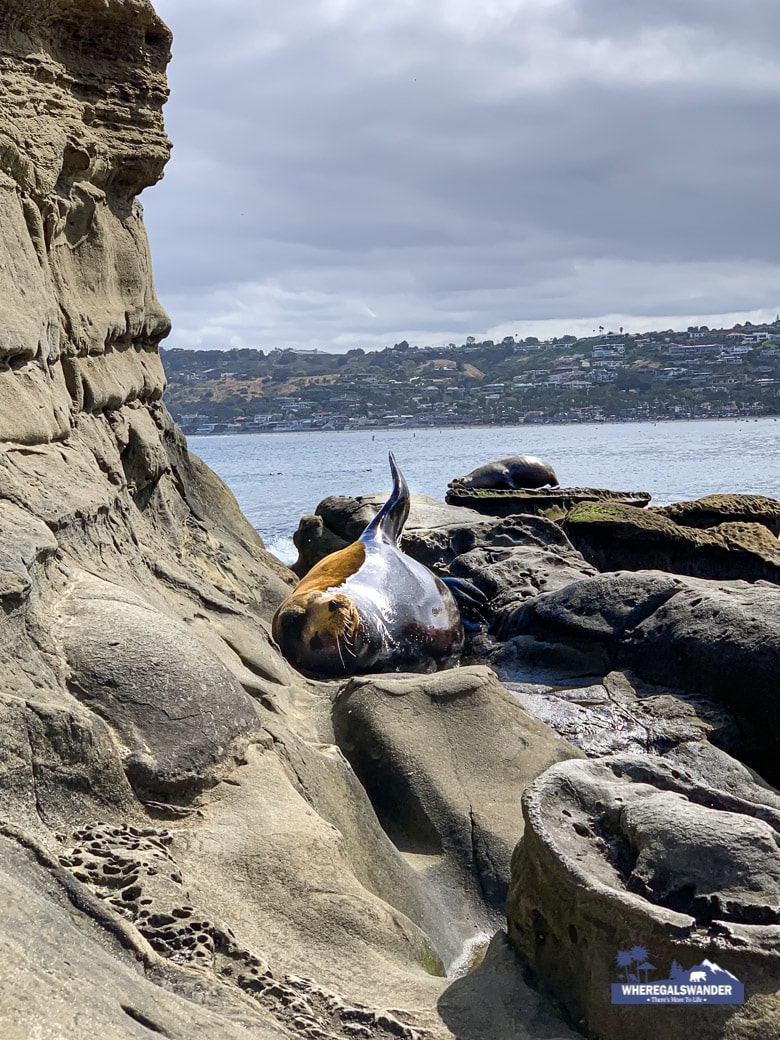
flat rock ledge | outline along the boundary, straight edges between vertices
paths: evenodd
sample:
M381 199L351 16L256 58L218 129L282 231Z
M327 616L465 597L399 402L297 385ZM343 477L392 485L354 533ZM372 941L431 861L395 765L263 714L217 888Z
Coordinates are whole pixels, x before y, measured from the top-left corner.
M738 791L726 792L698 778L681 764L650 757L614 756L593 761L570 760L553 765L526 792L523 799L524 837L515 850L507 911L509 939L529 964L539 983L564 1007L573 1024L588 1035L611 1040L652 1040L681 1036L689 1040L756 1040L780 1035L780 815L763 789L746 779ZM612 983L662 980L736 982L744 984L744 1004L696 1005L612 1004Z
M574 487L568 488L507 490L503 489L466 489L456 485L449 488L445 497L446 503L453 506L464 507L483 514L502 517L519 514L543 515L555 520L559 519L579 503L608 501L640 508L645 506L651 501L651 494L641 491L620 492L606 489Z

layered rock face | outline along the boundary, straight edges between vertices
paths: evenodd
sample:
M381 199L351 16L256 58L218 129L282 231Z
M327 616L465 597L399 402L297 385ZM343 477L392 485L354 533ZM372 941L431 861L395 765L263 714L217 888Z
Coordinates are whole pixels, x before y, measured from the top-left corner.
M169 322L155 294L138 193L160 178L170 149L161 120L171 36L146 0L5 0L0 5L0 678L0 1033L4 1037L164 1036L360 1038L476 1035L481 1029L478 1004L453 992L444 976L479 950L497 924L523 787L547 765L579 752L534 720L482 669L448 673L410 699L365 683L336 701L337 689L296 676L271 643L268 622L295 578L269 554L224 485L188 451L161 401L165 381L157 349ZM386 697L381 724L400 733L413 704L417 763L427 778L396 811L404 817L419 801L427 806L429 847L416 852L390 831L381 792L357 774L378 752L370 702ZM482 968L482 991L502 979L490 1026L495 1035L568 1037L570 1033L524 983L508 945L496 944ZM485 727L482 758L465 753L440 708L452 698ZM491 717L507 733L502 756L487 761ZM439 770L428 734L450 750ZM357 704L366 715L366 730L349 724ZM509 791L515 807L494 804L497 790Z
M138 192L159 180L170 150L161 119L171 35L146 4L137 1L111 4L46 0L41 3L5 3L2 36L0 123L0 222L5 262L0 275L3 321L0 333L2 439L35 445L64 437L70 431L72 406L92 414L138 401L148 405L160 399L165 381L156 347L169 328L169 320L155 296Z

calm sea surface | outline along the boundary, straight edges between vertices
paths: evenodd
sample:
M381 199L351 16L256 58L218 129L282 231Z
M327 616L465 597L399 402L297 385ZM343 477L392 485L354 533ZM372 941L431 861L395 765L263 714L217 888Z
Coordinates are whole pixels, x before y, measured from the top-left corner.
M291 540L301 515L312 513L322 497L334 494L357 495L386 490L390 485L387 452L393 450L412 490L443 499L448 481L486 462L512 453L543 456L553 465L562 485L598 487L630 491L650 491L655 505L721 492L756 493L780 499L780 421L775 419L737 420L457 429L400 430L189 437L189 447L223 478L235 494L243 510L273 552L289 564L297 556Z

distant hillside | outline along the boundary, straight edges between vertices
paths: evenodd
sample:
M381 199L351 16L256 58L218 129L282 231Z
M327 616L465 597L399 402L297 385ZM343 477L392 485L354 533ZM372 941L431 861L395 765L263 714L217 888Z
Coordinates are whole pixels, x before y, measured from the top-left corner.
M254 349L161 351L168 380L166 403L186 432L216 432L248 430L327 429L386 426L429 426L773 415L780 414L780 324L736 327L724 330L693 329L632 335L611 333L578 340L571 336L544 342L535 339L474 342L440 348L415 347L403 342L374 353L356 349L344 354L274 349L267 353Z

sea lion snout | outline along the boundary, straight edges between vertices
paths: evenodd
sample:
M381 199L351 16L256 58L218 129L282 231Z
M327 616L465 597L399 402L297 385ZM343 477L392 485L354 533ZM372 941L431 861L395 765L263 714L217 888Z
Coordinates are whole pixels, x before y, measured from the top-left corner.
M347 669L349 662L355 659L362 644L359 613L346 595L324 591L312 591L302 595L289 597L276 614L273 626L273 636L285 656L295 661L302 670L321 675L331 672L330 662L340 662L342 671Z

